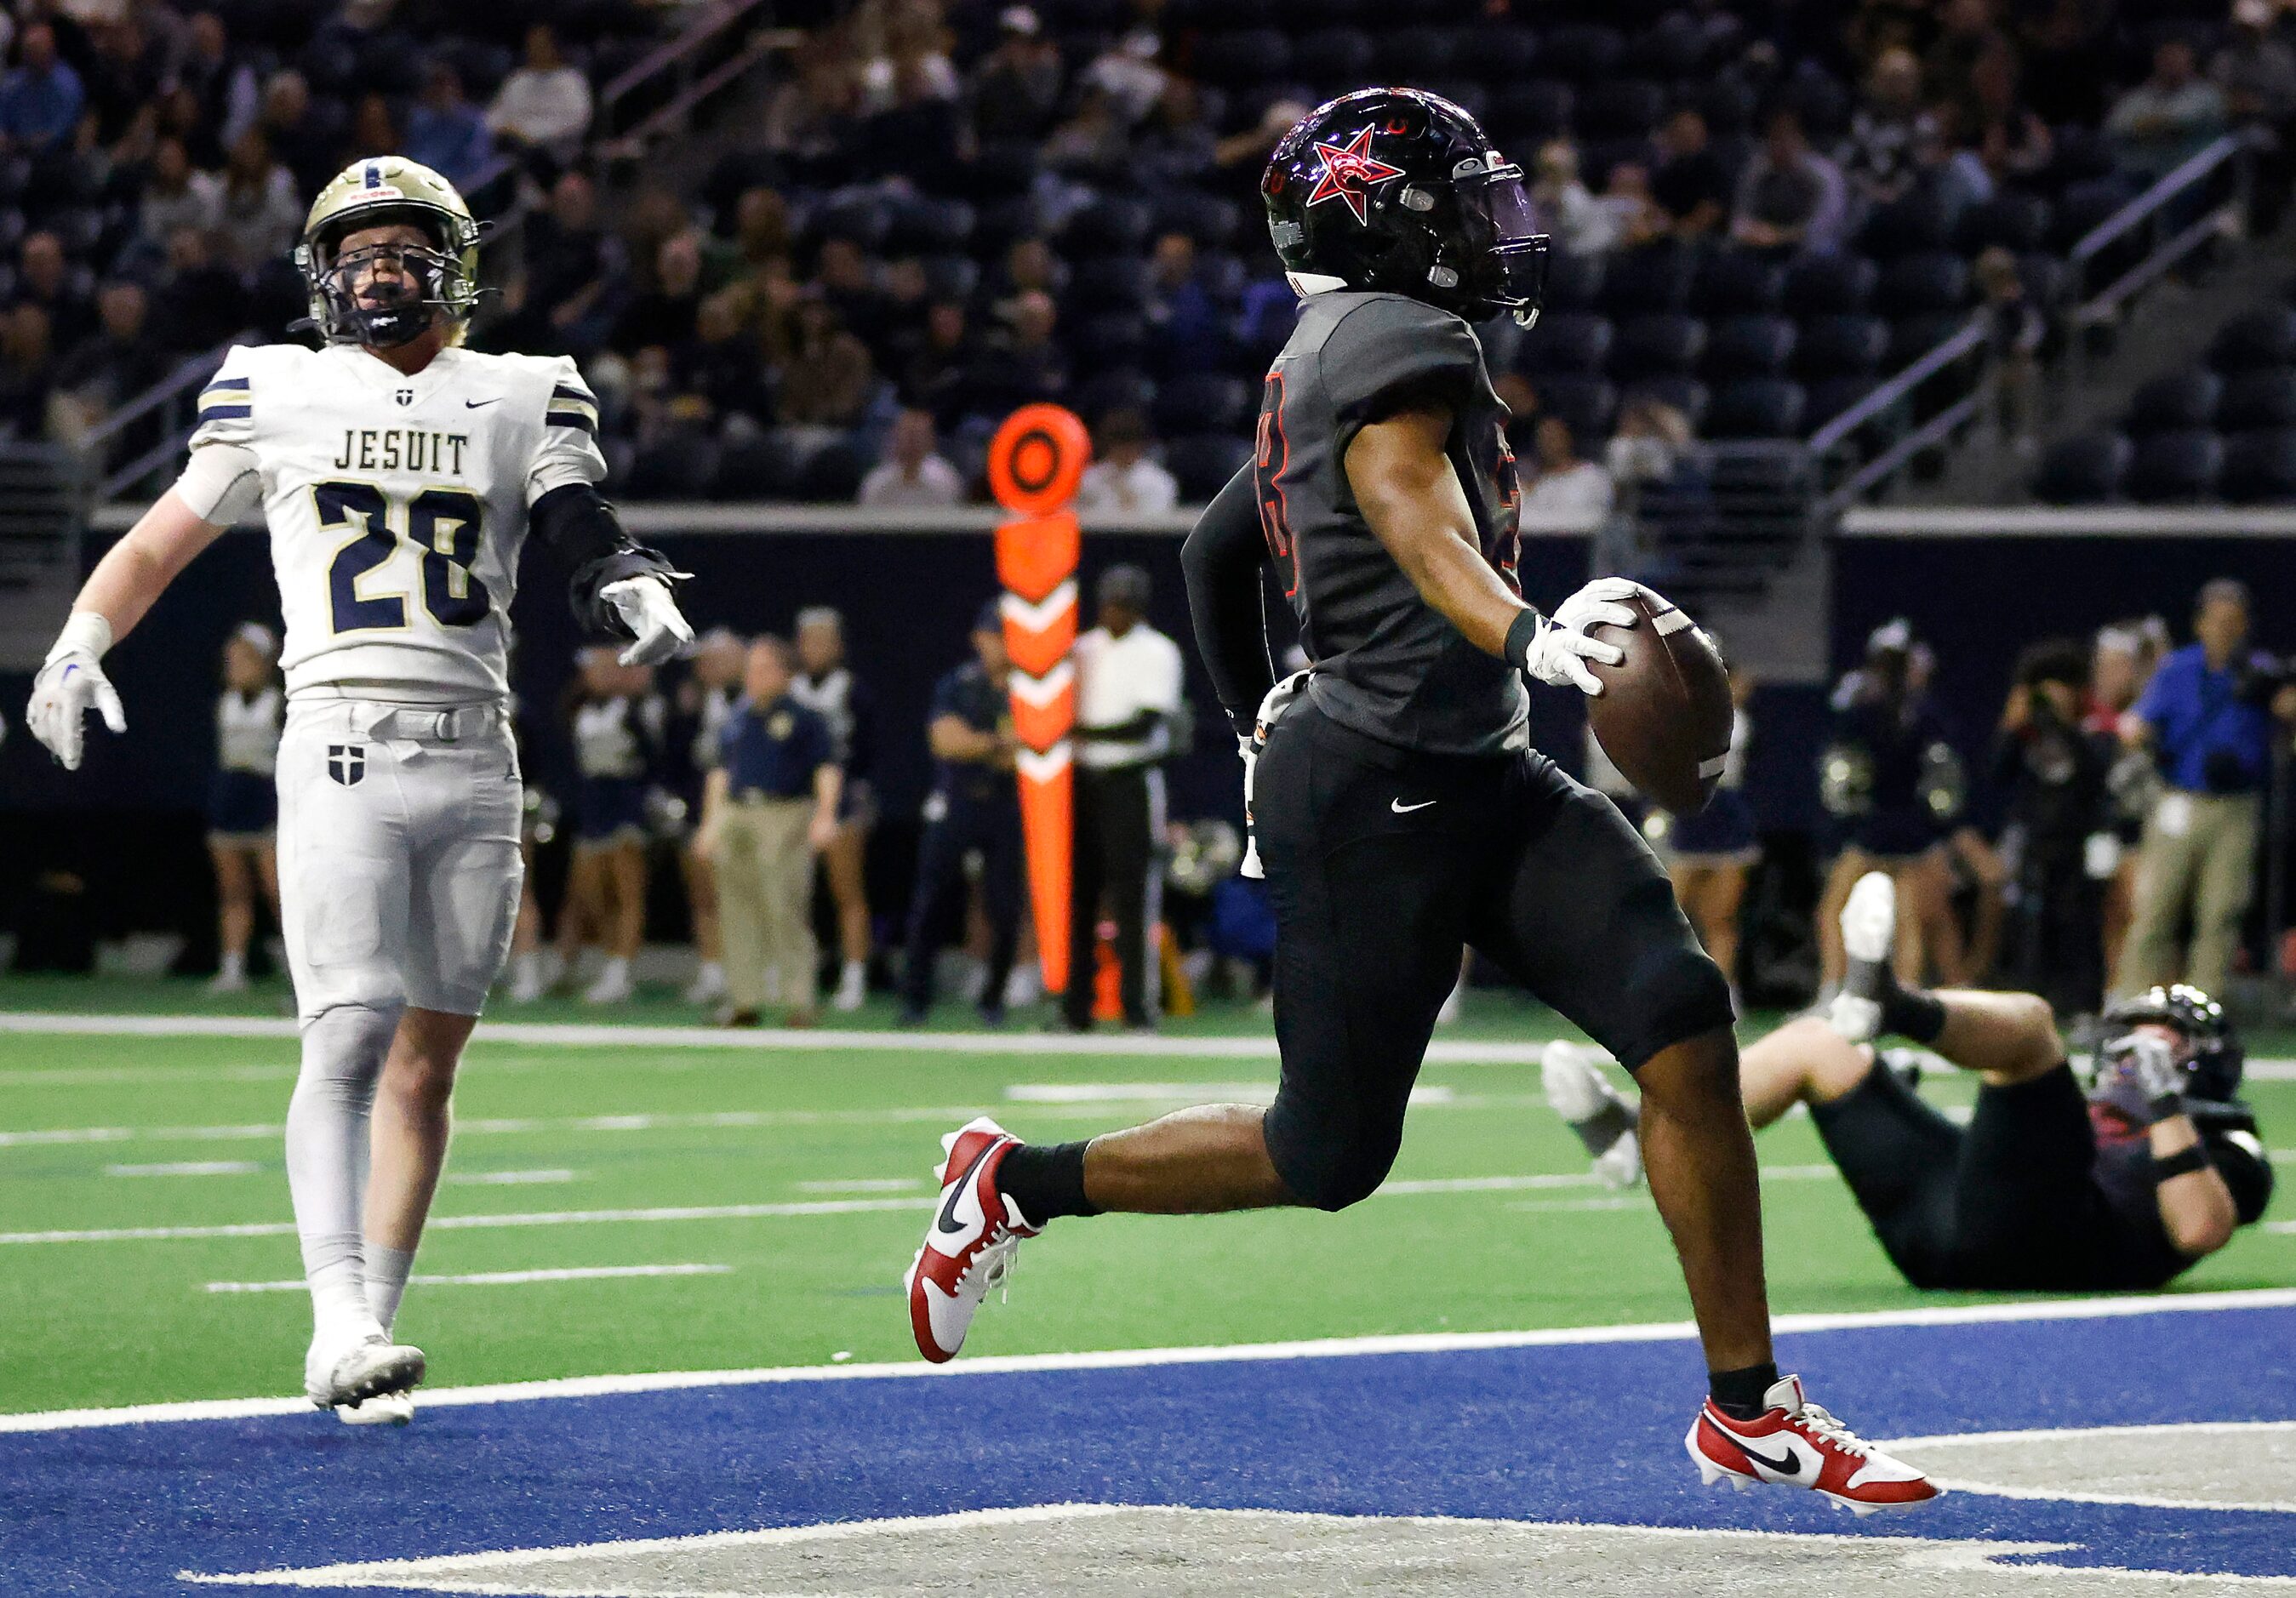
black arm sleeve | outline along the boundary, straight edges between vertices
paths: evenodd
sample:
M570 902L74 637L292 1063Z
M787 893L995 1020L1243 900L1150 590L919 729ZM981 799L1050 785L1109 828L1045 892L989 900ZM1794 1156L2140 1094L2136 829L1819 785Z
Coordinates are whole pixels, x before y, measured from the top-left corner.
M670 580L683 576L662 553L636 543L620 524L613 508L590 484L568 484L544 494L529 510L529 528L570 568L570 601L576 617L590 633L629 635L611 604L600 601L600 590L619 580L652 574Z
M1218 699L1241 735L1249 735L1259 705L1275 682L1267 642L1261 569L1267 560L1252 467L1248 462L1212 499L1185 543L1181 556L1195 640Z

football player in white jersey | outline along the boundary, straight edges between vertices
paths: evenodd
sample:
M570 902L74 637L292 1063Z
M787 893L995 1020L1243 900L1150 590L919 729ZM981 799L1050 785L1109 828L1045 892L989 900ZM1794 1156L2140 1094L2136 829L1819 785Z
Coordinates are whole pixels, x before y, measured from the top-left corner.
M28 718L35 734L68 769L79 766L86 712L124 732L124 709L100 662L199 551L258 505L268 527L283 617L287 719L276 761L283 928L301 1020L301 1069L287 1117L286 1165L316 1321L304 1380L312 1402L355 1420L406 1419L425 1356L389 1334L447 1151L453 1076L488 989L503 964L520 896L521 781L509 723L504 650L519 554L529 529L571 567L573 606L591 629L627 638L626 661L661 661L691 643L665 558L632 542L596 487L607 471L595 442L597 406L570 359L475 354L460 346L477 297L478 225L451 184L417 162L384 156L355 162L320 192L296 252L324 345L235 348L203 392L185 471L95 568L36 681Z

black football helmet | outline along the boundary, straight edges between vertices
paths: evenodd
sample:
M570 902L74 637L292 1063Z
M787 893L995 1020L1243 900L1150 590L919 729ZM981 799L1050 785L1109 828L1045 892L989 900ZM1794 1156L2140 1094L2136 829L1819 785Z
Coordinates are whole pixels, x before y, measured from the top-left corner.
M2165 987L2158 986L2110 1005L2103 1017L2109 1037L2117 1037L2140 1024L2160 1024L2175 1030L2185 1038L2191 1053L2185 1063L2190 1098L2224 1103L2235 1100L2244 1069L2244 1049L2217 1001L2194 986L2177 984Z
M1369 88L1330 101L1297 124L1275 147L1261 184L1273 242L1296 289L1349 288L1399 293L1478 322L1505 310L1527 328L1536 320L1542 300L1549 241L1538 231L1519 167L1505 160L1469 112L1439 96L1409 88Z

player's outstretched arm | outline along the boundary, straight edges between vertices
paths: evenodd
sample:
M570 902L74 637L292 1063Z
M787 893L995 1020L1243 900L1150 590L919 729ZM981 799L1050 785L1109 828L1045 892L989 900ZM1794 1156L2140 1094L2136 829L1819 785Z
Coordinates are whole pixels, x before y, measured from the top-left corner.
M102 559L79 594L35 682L26 721L33 734L66 769L77 769L82 758L84 717L91 708L97 709L112 733L125 733L124 711L117 693L102 669L101 660L113 643L132 630L180 571L225 529L195 512L175 488L169 489Z
M538 496L529 509L529 525L572 569L569 597L577 618L594 633L619 635L631 641L619 658L624 665L657 664L684 653L693 641L693 630L676 603L669 584L684 577L662 553L637 544L622 527L612 505L586 481L557 486Z
M1451 621L1472 643L1546 683L1573 684L1592 696L1602 688L1584 662L1617 665L1624 651L1585 635L1592 625L1633 626L1636 613L1618 602L1640 592L1640 586L1622 578L1600 578L1574 594L1550 619L1525 603L1480 552L1472 510L1447 450L1453 417L1446 406L1421 406L1395 412L1360 429L1348 447L1345 463L1349 485L1367 523L1426 602Z

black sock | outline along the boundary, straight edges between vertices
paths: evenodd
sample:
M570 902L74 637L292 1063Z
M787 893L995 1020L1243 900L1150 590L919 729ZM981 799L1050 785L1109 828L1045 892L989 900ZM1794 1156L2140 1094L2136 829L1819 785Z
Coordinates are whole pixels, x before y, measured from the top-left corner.
M1946 1022L1945 1009L1940 1000L1928 989L1906 989L1891 979L1880 996L1881 1022L1882 1030L1925 1045L1934 1044Z
M1082 1141L1050 1145L1016 1144L1004 1156L996 1172L996 1189L1013 1203L1029 1225L1040 1227L1050 1219L1066 1216L1093 1216L1101 1212L1085 1197L1084 1159L1087 1143Z
M1767 1411L1764 1395L1781 1377L1774 1361L1740 1369L1710 1372L1710 1389L1715 1406L1730 1418L1743 1421L1753 1421Z

